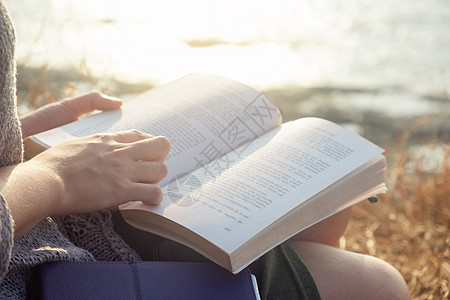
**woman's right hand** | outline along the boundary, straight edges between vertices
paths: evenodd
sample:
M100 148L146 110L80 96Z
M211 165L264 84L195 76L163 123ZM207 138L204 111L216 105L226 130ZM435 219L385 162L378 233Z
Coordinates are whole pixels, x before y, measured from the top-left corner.
M158 204L162 198L162 192L157 183L167 175L167 168L164 161L170 149L170 143L166 137L156 137L134 130L115 133L99 134L71 141L48 149L27 162L18 165L9 173L6 183L2 187L1 191L9 206L19 235L22 235L33 227L44 218L51 215L64 215L72 213L89 212L117 206L130 201L139 200L149 204Z
M161 188L156 184L167 175L167 168L164 161L170 149L170 143L166 137L156 137L137 131L126 131L109 134L100 134L72 141L50 149L35 157L31 162L45 166L51 174L55 175L59 184L59 196L54 204L54 215L62 215L70 213L88 212L115 206L134 200L139 200L151 204L158 204L162 198Z

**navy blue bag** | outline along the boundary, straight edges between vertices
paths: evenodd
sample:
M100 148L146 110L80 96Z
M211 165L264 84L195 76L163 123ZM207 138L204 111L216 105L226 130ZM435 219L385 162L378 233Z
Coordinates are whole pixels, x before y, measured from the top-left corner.
M217 265L210 263L168 262L157 261L153 262L146 261L144 262L57 262L45 264L37 268L37 274L39 298L48 300L83 299L231 299L235 300L244 299L259 299L255 282L247 268L237 274L233 274Z

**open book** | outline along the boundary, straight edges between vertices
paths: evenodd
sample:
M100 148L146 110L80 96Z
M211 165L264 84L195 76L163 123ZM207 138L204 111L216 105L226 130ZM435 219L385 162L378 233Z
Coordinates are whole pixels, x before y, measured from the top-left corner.
M125 220L137 228L149 231L186 245L235 274L272 248L319 221L360 201L385 191L385 161L382 149L363 138L331 122L317 118L304 118L282 124L282 117L276 105L262 93L246 85L229 79L211 75L193 74L153 89L125 103L120 110L104 112L28 138L25 143L26 156L31 157L43 150L68 140L100 132L109 132L130 129L136 129L156 135L165 135L171 140L172 148L167 158L168 176L160 182L165 197L159 206L150 206L137 202L130 202L119 207Z

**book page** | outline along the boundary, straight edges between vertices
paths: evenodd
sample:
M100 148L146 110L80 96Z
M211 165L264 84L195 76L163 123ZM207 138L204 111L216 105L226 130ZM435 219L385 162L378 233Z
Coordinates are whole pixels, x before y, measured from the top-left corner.
M101 132L112 132L130 129L137 129L155 135L162 135L168 137L172 146L166 161L170 173L160 184L166 184L182 173L186 173L204 165L273 128L281 123L281 116L280 112L273 102L257 90L236 81L212 75L192 74L166 85L151 90L124 104L121 110L100 113L85 119L38 135L39 139L50 147L65 141Z
M333 123L315 118L306 118L283 124L255 140L164 187L164 199L160 206L145 206L138 202L126 204L122 209L144 209L163 215L185 226L218 245L230 254L249 239L295 207L354 170L381 154L383 149Z

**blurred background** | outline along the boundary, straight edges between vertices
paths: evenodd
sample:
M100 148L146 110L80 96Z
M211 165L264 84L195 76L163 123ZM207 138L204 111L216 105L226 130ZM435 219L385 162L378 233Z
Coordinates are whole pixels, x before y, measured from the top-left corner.
M57 99L97 89L126 100L147 89L193 72L207 72L230 77L251 85L265 92L281 107L286 121L305 116L319 116L335 121L384 147L388 158L389 192L381 198L384 206L363 204L355 210L355 221L341 242L340 247L380 256L396 266L406 279L415 299L446 299L449 295L450 263L450 189L446 186L449 182L450 100L450 0L345 0L202 0L128 1L110 0L5 0L16 25L20 114Z

